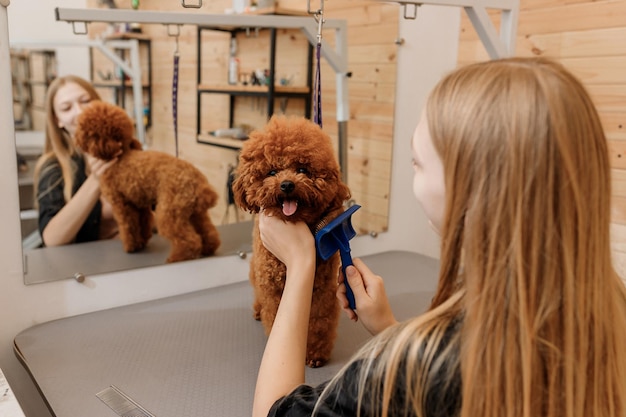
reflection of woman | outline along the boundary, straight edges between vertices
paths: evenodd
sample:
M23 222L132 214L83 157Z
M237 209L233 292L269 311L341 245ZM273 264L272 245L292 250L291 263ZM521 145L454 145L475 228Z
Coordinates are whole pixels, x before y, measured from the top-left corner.
M626 417L626 289L612 267L609 230L611 184L607 142L597 113L584 87L561 65L548 60L519 58L485 62L460 68L443 79L432 92L412 140L414 176L413 191L433 225L441 232L441 265L437 290L427 313L399 324L392 313L381 278L374 275L358 258L346 272L356 300L356 311L349 310L343 283L336 293L351 319L359 319L375 337L328 383L315 387L303 385L307 331L315 265L315 242L305 224L289 223L261 214L259 218L262 243L288 267L285 287L258 374L253 416L304 416L539 417Z
M54 80L49 87L46 99L46 135L44 153L37 163L34 176L37 203L39 210L39 230L45 246L53 246L111 238L117 234L117 227L109 204L100 197L99 177L115 160L107 162L101 161L84 154L74 146L73 135L76 129L76 121L83 108L93 100L100 100L99 96L91 84L80 77L68 75Z

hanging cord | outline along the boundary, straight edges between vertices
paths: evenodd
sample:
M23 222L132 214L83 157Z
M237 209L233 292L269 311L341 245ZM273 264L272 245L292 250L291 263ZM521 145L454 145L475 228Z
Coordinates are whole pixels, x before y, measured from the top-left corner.
M176 25L177 29L175 33L170 33L170 26L168 26L168 36L175 36L175 47L173 63L174 63L173 70L172 93L172 110L173 122L175 145L175 156L179 157L178 136L177 109L178 95L178 87L179 65L179 45L180 25Z
M320 9L314 12L310 10L310 3L307 4L307 10L311 15L312 13L318 25L316 51L316 68L314 84L313 99L313 121L321 127L323 127L322 118L321 87L321 64L320 66L321 57L322 29L324 21L323 13L324 4L324 0L320 0Z

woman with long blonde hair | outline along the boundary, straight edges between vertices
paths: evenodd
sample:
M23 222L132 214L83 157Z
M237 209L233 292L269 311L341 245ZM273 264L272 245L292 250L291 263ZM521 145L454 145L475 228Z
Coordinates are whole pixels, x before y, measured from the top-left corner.
M47 246L53 246L109 238L117 235L117 227L109 204L100 197L99 176L116 161L105 162L83 154L74 144L73 134L76 128L76 122L84 107L94 100L100 100L99 95L88 81L72 75L55 78L47 90L45 106L46 112L46 134L43 154L36 164L34 178L39 227L43 242Z
M357 311L349 310L343 283L338 286L338 298L351 319L359 319L374 336L331 382L311 388L304 384L304 356L315 256L314 242L306 227L260 216L263 243L287 265L288 278L274 326L269 337L259 373L253 415L293 416L312 415L485 417L626 417L626 288L612 267L609 235L611 182L607 142L594 104L580 82L560 64L543 58L509 58L470 65L456 70L441 80L432 92L412 140L414 193L441 237L439 286L427 313L397 324L385 295L382 278L375 276L358 258L346 272L356 300Z

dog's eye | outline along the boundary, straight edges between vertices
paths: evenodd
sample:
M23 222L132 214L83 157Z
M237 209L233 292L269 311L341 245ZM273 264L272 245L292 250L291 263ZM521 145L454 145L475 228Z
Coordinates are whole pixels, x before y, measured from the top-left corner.
M297 173L302 174L308 175L309 174L309 170L308 169L304 167L301 167L297 169Z
M275 176L277 173L277 171L275 170L270 170L267 175L270 176Z

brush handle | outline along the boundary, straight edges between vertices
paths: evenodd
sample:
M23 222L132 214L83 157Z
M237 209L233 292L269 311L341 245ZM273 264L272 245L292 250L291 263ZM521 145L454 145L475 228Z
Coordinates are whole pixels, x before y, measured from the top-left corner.
M349 303L349 307L353 310L357 309L356 308L355 300L353 292L348 282L346 271L347 266L353 265L352 257L349 250L345 250L339 249L344 279L344 283L346 287L346 295Z

